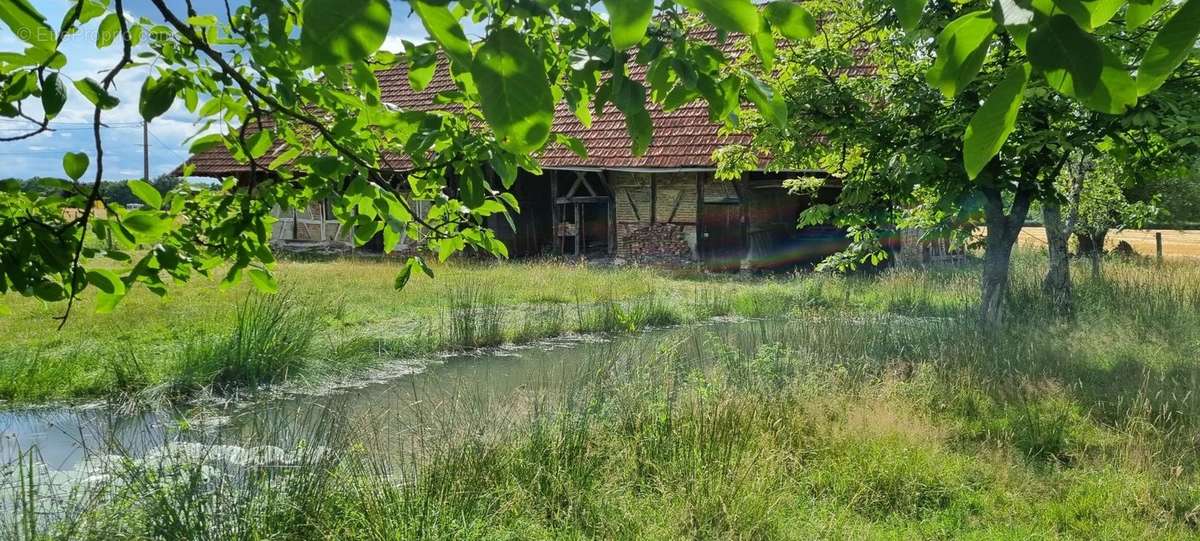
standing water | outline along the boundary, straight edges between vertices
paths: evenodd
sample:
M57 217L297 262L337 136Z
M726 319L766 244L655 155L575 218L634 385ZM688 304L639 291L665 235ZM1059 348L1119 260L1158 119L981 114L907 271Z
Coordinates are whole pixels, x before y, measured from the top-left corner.
M124 411L104 406L74 407L48 407L0 412L0 466L11 470L18 457L33 455L46 470L66 474L79 470L94 456L140 458L160 452L168 445L201 445L213 452L245 453L245 449L289 449L328 430L372 435L371 451L390 453L402 451L427 432L450 433L457 431L476 434L494 431L529 417L530 409L542 400L561 399L564 390L586 370L602 370L596 360L639 351L649 356L664 343L686 341L708 333L726 338L748 330L752 322L708 324L698 332L694 329L665 329L607 339L595 337L571 337L544 341L529 346L494 348L466 354L449 355L429 362L398 363L381 370L368 379L329 382L319 387L272 390L249 402L203 405L181 410Z

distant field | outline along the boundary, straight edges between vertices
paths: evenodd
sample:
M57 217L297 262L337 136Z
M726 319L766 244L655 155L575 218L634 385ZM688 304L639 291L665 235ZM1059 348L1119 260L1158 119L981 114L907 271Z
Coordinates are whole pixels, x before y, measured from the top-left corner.
M1106 242L1106 248L1111 249L1122 240L1128 242L1140 254L1152 256L1155 252L1155 232L1161 232L1163 237L1165 257L1177 257L1200 258L1200 230L1127 230L1119 233L1109 235ZM1028 245L1045 245L1045 230L1040 226L1029 226L1022 231L1021 242Z

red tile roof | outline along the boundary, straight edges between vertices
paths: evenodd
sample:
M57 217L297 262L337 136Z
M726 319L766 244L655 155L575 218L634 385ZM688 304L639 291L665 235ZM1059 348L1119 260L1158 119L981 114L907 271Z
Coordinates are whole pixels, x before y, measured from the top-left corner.
M721 125L710 122L706 102L698 99L669 112L652 103L647 103L653 126L653 135L649 148L642 156L633 156L624 116L610 103L599 114L593 114L591 127L584 127L564 101L558 104L553 125L554 131L578 138L584 143L588 155L585 160L563 146L552 143L540 157L541 166L549 168L643 168L660 169L683 168L714 168L713 152L726 145L749 142L748 134L720 134ZM421 91L414 91L409 84L407 65L402 65L377 73L383 101L407 110L431 110L447 106L434 103L437 93L454 89L447 62L439 62L433 80ZM249 171L249 166L236 162L222 146L194 155L188 162L196 165L194 174L200 176L224 176ZM730 57L739 55L739 39L730 36L719 46ZM702 29L693 33L696 39L717 43L717 32L713 29ZM646 66L631 65L630 77L644 82ZM392 166L401 170L410 165L408 161L391 159ZM857 71L875 71L870 68L853 68Z

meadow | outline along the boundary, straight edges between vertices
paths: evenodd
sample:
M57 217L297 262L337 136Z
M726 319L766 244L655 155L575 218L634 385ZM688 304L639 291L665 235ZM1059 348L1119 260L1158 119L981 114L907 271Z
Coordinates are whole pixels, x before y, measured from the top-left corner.
M6 313L0 320L0 400L18 403L138 396L176 398L201 390L233 391L281 381L302 381L350 373L381 362L436 352L529 341L571 332L620 331L690 321L739 312L754 316L759 308L754 296L782 286L773 283L706 277L694 272L673 273L641 268L610 269L563 262L435 265L436 279L415 276L402 292L392 287L401 262L385 259L351 258L328 261L281 261L278 271L282 294L262 297L248 283L225 289L214 279L199 278L172 287L164 298L136 287L113 314L96 314L86 294L62 330L55 330L64 307L9 295L2 300Z
M39 514L36 489L8 501L0 531L16 539L419 539L809 539L813 538L1122 539L1195 539L1200 533L1200 404L1194 392L1200 382L1200 270L1189 264L1109 261L1100 281L1078 268L1076 317L1065 321L1050 314L1038 287L1044 259L1026 251L1015 260L1010 324L1002 330L980 328L974 321L974 267L853 277L800 276L755 282L675 276L660 271L559 268L561 273L596 279L639 276L641 283L596 287L588 309L630 329L631 312L665 322L736 312L764 317L724 336L704 327L680 327L662 338L612 350L588 360L561 390L513 396L506 416L395 435L333 412L296 440L296 463L283 467L182 463L118 467L101 489L70 499L70 512L56 523ZM509 308L533 302L533 290L516 285L446 296L431 281L428 314L443 313L446 304L473 311L484 294ZM421 452L390 457L371 452L381 439L403 437ZM445 271L449 276L507 275L508 266ZM342 271L358 280L371 273L336 263L300 268ZM648 283L655 286L654 302L644 300ZM359 310L390 310L376 301Z

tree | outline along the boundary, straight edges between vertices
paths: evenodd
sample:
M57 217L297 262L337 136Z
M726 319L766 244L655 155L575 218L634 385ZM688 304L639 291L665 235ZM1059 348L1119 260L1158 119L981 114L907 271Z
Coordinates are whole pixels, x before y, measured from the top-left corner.
M885 256L878 232L901 227L923 227L933 234L964 235L962 225L980 221L987 228L981 287L981 319L993 325L1002 322L1012 249L1033 203L1040 200L1051 218L1062 209L1055 183L1070 156L1076 153L1094 155L1109 141L1138 140L1137 133L1153 129L1153 123L1141 121L1146 115L1160 119L1197 92L1194 60L1178 73L1174 68L1187 60L1200 29L1200 0L1177 6L1123 6L1121 2L1078 3L1058 2L974 2L959 4L934 3L913 14L868 2L821 2L809 6L824 23L810 47L790 49L783 54L783 90L791 111L790 130L826 141L815 146L765 125L757 130L751 153L769 153L780 168L820 167L841 176L845 187L837 205L815 207L802 216L802 224L833 218L853 234L853 250L829 262L844 267ZM1065 262L1066 240L1057 234L1051 246L1055 279L1047 279L1047 289L1066 284L1054 295L1070 301L1068 267L1055 265L1059 248ZM1136 80L1127 66L1138 58ZM864 69L872 73L870 77L851 77Z
M1131 228L1140 228L1156 220L1165 213L1161 206L1162 194L1138 190L1137 178L1131 175L1111 156L1105 156L1096 161L1083 160L1068 169L1067 174L1060 182L1059 191L1069 190L1068 203L1072 219L1064 229L1065 233L1076 237L1080 255L1088 257L1091 263L1093 279L1101 277L1101 264L1106 239L1110 231ZM1132 194L1142 192L1143 198L1135 198Z
M777 1L761 10L748 0L604 0L609 17L598 15L599 1L411 0L408 4L433 40L396 54L380 50L394 13L388 0L251 0L245 5L210 13L151 0L155 19L131 17L122 0L73 0L63 21L56 28L27 0L0 0L0 19L24 44L0 56L0 115L29 121L29 131L0 141L20 141L45 131L68 100L86 99L93 107L94 143L90 153L70 152L62 160L68 180L53 181L54 195L31 194L12 181L0 185L0 293L15 292L66 305L63 323L82 290L97 288L98 310L111 310L135 283L165 295L167 282L222 270L226 284L248 277L262 290L274 291L273 258L268 246L272 207L300 207L315 199L333 199L335 217L353 227L360 245L381 233L388 252L405 236L424 239L442 260L468 247L504 257L506 248L485 225L488 215L520 211L509 189L521 169L539 173L537 154L551 144L587 152L578 141L553 132L553 109L564 101L586 126L593 110L612 105L624 113L636 152L644 151L652 134L647 99L673 106L704 98L715 121L735 121L730 114L742 100L755 102L774 115L781 105L770 85L746 71L727 72L725 55L711 44L690 39L691 28L710 23L722 33L738 32L772 44L779 35L799 36L811 18L800 5ZM204 135L192 139L193 153L220 144L262 176L226 180L218 192L181 185L165 196L140 179L126 183L144 208L126 208L104 193L105 155L99 132L105 112L120 103L112 92L116 76L131 69L145 74L138 107L148 122L179 102L202 118ZM456 87L439 95L445 111L406 111L382 102L375 72L405 62L414 89L428 84L438 62L448 63ZM67 81L62 42L98 20L97 47L116 50L114 65L98 77ZM402 288L414 271L433 274L422 259L414 256L397 276L395 285ZM647 88L628 74L636 63L658 73ZM464 18L483 25L483 40L468 41L461 23ZM401 192L434 202L426 213L417 216ZM93 263L103 258L127 265L118 273ZM88 236L111 242L112 250L91 249ZM411 162L407 175L393 175L401 158ZM496 186L484 174L485 164L501 178ZM764 48L758 56L769 63L772 53ZM108 209L103 218L92 212L99 205ZM153 247L141 255L132 251L137 246Z
M333 198L335 217L353 226L360 244L381 232L388 250L404 235L424 238L441 259L469 247L503 256L506 250L484 223L489 215L520 210L507 192L519 168L538 172L536 153L553 143L584 152L578 142L553 133L553 107L564 100L587 125L590 109L611 104L624 113L635 150L645 150L651 131L646 99L671 107L697 99L707 100L712 119L735 125L739 103L753 103L766 124L784 133L789 115L784 96L751 69L726 70L727 60L716 47L688 39L697 15L720 30L748 35L753 53L770 73L780 36L803 38L818 32L814 17L801 5L778 0L758 9L748 0L606 0L607 19L595 13L596 1L411 0L409 4L433 40L396 55L379 51L393 13L387 0L258 0L217 14L169 8L164 0L150 0L159 21L129 18L121 0L75 0L57 30L26 0L2 0L0 18L26 46L0 57L0 114L30 121L30 132L4 140L19 140L43 132L69 98L62 41L91 20L100 20L98 47L116 46L120 56L103 77L74 80L70 86L94 106L95 142L91 156L78 151L64 155L64 197L29 197L10 183L0 186L0 292L13 291L71 305L85 287L98 287L99 309L110 311L134 283L165 294L164 276L181 281L227 264L226 283L246 275L263 290L275 290L269 241L270 209L277 205L294 207L316 198ZM999 321L1012 243L1034 196L1046 184L1048 143L1020 163L992 157L1022 149L1008 138L1019 122L1041 122L1037 116L1018 114L1032 76L1061 96L1105 113L1121 113L1163 84L1190 53L1200 31L1200 0L1189 0L1181 7L1137 0L1126 9L1131 33L1157 13L1174 13L1155 33L1150 47L1138 55L1136 82L1111 46L1122 1L1020 0L968 4L978 8L944 25L950 6L915 0L893 0L879 21L898 21L918 42L940 31L928 80L969 115L936 129L962 130L962 166L922 194L930 204L947 201L937 187L978 183L989 231L982 304L986 320ZM163 198L139 181L130 184L148 208L131 211L105 202L100 192L105 159L98 131L105 111L119 104L111 89L118 74L131 69L150 69L138 103L145 120L161 115L178 99L222 132L195 138L193 151L221 144L256 171L273 170L267 181L228 179L220 192L177 191ZM398 62L408 63L414 87L424 87L441 58L447 58L456 87L440 96L450 110L433 112L400 111L381 102L375 72ZM397 195L402 187L435 204L420 217ZM486 36L477 44L466 39L460 20L480 21ZM395 280L401 288L415 270L430 272L422 259L412 257ZM627 75L631 62L647 65L650 89ZM91 251L84 241L89 235L113 240L116 250ZM89 264L100 257L130 263L122 274ZM400 155L413 162L406 176L389 175ZM486 163L502 178L502 186L491 186L482 171ZM155 247L134 262L128 249L140 244ZM94 181L79 183L94 159ZM107 218L92 215L97 203L108 207ZM65 220L66 208L83 209Z

